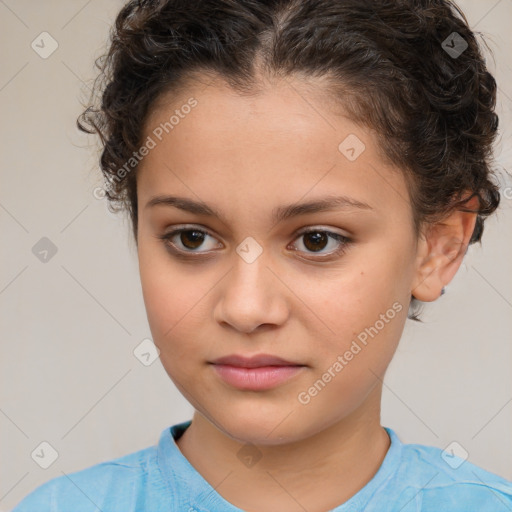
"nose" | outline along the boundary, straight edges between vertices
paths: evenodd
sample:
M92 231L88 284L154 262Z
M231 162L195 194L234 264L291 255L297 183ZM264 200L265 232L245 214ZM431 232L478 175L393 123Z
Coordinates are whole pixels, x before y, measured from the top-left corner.
M274 328L285 323L289 315L289 298L290 292L279 272L272 268L261 254L256 260L251 263L246 262L243 258L237 256L233 267L222 281L218 300L214 309L214 318L219 324L228 325L240 332L249 333L259 330Z

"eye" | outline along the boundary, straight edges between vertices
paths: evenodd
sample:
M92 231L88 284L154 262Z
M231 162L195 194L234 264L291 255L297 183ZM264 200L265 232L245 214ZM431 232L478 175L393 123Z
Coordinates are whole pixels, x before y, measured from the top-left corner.
M292 250L312 254L320 253L324 257L320 258L307 258L310 259L326 259L325 256L330 257L344 253L351 241L349 238L341 234L317 228L309 228L298 233L296 240L303 239L304 241L300 244L306 249L296 248L292 243ZM194 253L203 254L219 246L211 243L209 249L207 244L206 250L198 250L208 238L216 239L207 231L192 227L181 227L170 232L156 237L162 240L170 252L179 257L186 257ZM321 253L325 248L331 246L331 250L326 252Z
M330 245L332 249L323 254L323 256L334 256L344 253L351 241L349 238L343 235L325 230L316 228L308 228L308 229L299 233L297 240L305 240L300 243L305 247L305 251L301 249L293 249L312 254L319 253L326 247ZM326 258L317 258L321 260Z
M199 251L195 250L204 245L204 241L207 237L214 238L206 231L194 228L181 228L157 237L163 240L166 246L174 253L190 253L197 252L201 253L206 251ZM214 246L209 249L216 247Z

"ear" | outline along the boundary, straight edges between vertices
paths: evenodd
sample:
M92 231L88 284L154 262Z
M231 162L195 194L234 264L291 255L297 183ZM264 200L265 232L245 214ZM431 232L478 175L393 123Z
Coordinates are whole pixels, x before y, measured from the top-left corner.
M475 226L477 213L456 210L441 222L429 225L419 241L416 262L416 270L412 285L411 294L417 299L424 302L430 302L436 300L442 293L443 288L453 279L462 262ZM464 208L478 211L479 202L477 197L473 197L464 204Z

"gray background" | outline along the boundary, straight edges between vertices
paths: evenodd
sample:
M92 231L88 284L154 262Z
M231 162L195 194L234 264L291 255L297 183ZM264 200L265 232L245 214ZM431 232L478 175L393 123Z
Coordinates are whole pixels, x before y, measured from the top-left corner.
M108 212L105 199L95 197L94 190L102 184L95 151L97 140L79 133L74 124L95 74L93 62L102 52L112 20L124 2L117 0L61 1L0 0L0 34L3 51L0 72L0 93L2 154L0 199L1 247L0 283L1 355L0 421L1 437L0 510L7 510L44 481L156 444L163 428L190 418L193 410L170 381L159 361L145 367L132 352L150 334L140 287L136 253L125 217ZM469 453L469 461L512 480L512 392L510 367L512 359L512 274L510 270L512 244L512 179L503 179L503 202L500 211L487 224L482 247L473 246L443 299L425 307L423 326L408 322L401 343L387 373L384 386L382 424L393 428L404 442L445 447L455 440ZM512 101L512 73L511 0L465 0L460 2L473 28L485 35L496 57L486 59L500 86L498 103L501 131L495 154L500 165L512 169L511 121ZM42 469L30 455L45 440L58 452L58 457L48 469ZM58 49L44 60L30 45L45 30L58 42ZM31 250L45 236L58 248L56 254L43 264Z

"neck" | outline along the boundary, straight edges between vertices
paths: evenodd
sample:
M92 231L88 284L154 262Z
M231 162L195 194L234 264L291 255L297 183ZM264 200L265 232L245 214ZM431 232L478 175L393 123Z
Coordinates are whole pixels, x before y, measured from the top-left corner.
M179 449L191 464L218 493L234 505L245 510L279 510L283 512L297 509L298 503L311 512L331 509L345 502L371 480L380 467L390 445L389 435L380 424L380 401L382 386L376 386L367 398L364 404L348 416L306 438L290 443L254 446L241 452L249 457L243 464L237 455L245 444L232 438L196 411L190 426L177 442Z

